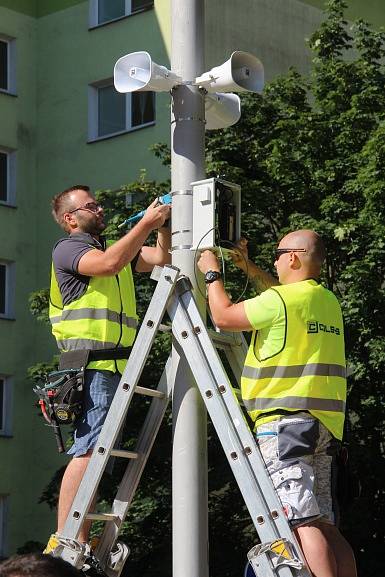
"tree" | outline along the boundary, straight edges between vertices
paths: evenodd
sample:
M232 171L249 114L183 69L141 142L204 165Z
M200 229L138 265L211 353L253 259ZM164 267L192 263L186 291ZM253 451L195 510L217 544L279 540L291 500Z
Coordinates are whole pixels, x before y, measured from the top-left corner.
M293 70L267 85L263 95L247 95L242 98L242 116L239 123L228 129L210 133L207 139L207 166L209 175L221 175L242 185L242 229L249 239L251 257L263 268L272 271L273 250L282 234L300 227L313 228L322 234L327 243L328 257L323 280L340 298L344 313L347 357L350 370L349 385L350 469L352 478L359 480L362 490L359 499L348 493L342 516L342 529L354 547L361 577L381 577L383 570L380 555L384 540L385 497L383 483L385 476L384 443L385 307L385 36L360 20L350 29L344 18L345 0L328 0L324 21L309 42L313 52L312 73L308 78ZM150 577L170 574L170 426L168 417L140 486L131 518L126 522L123 535L133 550L129 574ZM255 543L255 533L211 425L209 430L210 486L211 576L231 577L241 573L247 549ZM142 179L118 193L101 192L99 197L112 215L110 232L116 235L116 224L123 220L125 192L139 189L152 196L169 191L169 183L159 184ZM159 376L156 371L168 352L168 337L161 337L148 364L147 382L155 384ZM153 288L147 278L140 282L138 298L141 312L145 308ZM234 298L241 293L239 272L229 271L227 288ZM158 145L155 152L167 163L169 159L167 147ZM130 423L140 421L140 407ZM249 286L246 296L253 296L253 289ZM128 434L128 447L133 442Z
M384 428L385 321L384 280L385 267L384 240L384 166L385 102L384 33L371 30L366 23L359 20L350 31L343 16L346 3L340 0L330 0L327 4L326 19L309 42L314 54L311 78L303 78L294 70L270 84L261 97L247 96L243 101L243 114L239 124L226 131L214 134L208 141L208 156L215 171L243 184L243 229L251 241L251 254L262 267L271 268L272 247L286 231L301 227L315 228L327 240L328 258L324 281L339 296L344 312L348 363L351 373L349 380L350 465L353 476L361 482L361 498L354 503L352 494L342 519L342 527L355 549L359 564L359 575L381 575L382 569L375 553L384 541Z

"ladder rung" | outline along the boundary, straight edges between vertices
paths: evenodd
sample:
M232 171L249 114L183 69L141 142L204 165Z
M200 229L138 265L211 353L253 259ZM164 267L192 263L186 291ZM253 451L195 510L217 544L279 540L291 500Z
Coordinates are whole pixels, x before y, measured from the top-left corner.
M229 347L241 346L241 341L237 340L233 333L229 333L227 334L223 332L219 333L211 329L207 329L211 340L216 348L223 348L225 349Z
M158 330L161 332L171 332L172 328L172 325L168 324L164 324L162 322L159 326Z
M135 452L128 451L116 449L112 449L110 455L111 453L111 456L124 458L131 459L137 459L139 455Z
M111 513L89 513L86 515L86 519L96 521L113 522L119 519L119 516Z
M160 398L160 399L165 397L165 393L157 390L138 386L136 386L135 391L137 393L143 395Z

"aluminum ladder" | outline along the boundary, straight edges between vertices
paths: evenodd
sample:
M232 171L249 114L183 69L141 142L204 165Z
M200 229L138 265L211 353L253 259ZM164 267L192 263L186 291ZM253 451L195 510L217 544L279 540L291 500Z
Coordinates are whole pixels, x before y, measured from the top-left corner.
M166 266L156 271L158 282L135 342L98 440L61 534L58 538L59 544L51 554L63 558L79 569L83 568L90 552L88 545L81 544L77 539L84 520L105 521L105 528L95 552L95 558L101 571L109 577L119 577L129 552L127 547L117 540L121 526L128 512L141 476L167 407L175 380L179 359L183 357L189 365L232 470L261 542L248 552L248 558L257 577L310 577L304 558L284 514L281 504L270 479L252 433L246 421L235 392L223 367L217 348L224 351L235 377L240 378L245 354L245 344L242 335L218 333L207 329L195 301L189 279L181 275L176 267ZM138 383L147 358L166 310L172 322L173 342L173 357L169 356L157 389L141 388ZM151 396L152 401L133 452L114 449L115 442L124 423L130 403L135 393ZM110 456L128 459L128 464L109 513L96 513L91 511L100 481Z

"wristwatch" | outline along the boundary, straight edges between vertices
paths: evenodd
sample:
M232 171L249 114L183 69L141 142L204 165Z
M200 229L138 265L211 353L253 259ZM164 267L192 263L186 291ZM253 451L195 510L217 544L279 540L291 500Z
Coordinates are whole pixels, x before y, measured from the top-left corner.
M206 284L210 284L217 280L222 278L222 276L220 272L218 271L208 270L204 276L204 279Z

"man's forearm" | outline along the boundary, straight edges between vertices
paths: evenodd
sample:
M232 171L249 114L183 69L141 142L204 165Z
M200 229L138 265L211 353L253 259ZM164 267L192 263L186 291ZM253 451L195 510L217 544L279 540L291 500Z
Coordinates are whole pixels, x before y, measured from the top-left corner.
M170 227L163 227L158 230L157 244L156 247L159 254L159 259L162 260L163 264L167 264L171 263L171 256L170 252L171 246L171 231Z
M142 220L122 238L105 250L105 259L111 259L119 272L123 267L133 260L142 247L152 230L150 225Z
M225 291L224 286L222 280L219 280L207 285L208 298L208 302L214 323L219 326L220 323L227 308L231 306L232 302Z
M259 293L263 292L272 286L278 286L279 284L278 280L269 273L264 271L260 268L254 263L250 260L247 261L247 268L242 268L256 288Z

